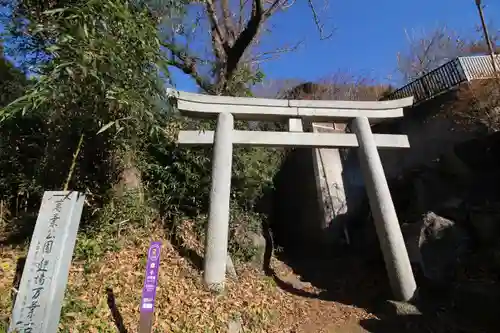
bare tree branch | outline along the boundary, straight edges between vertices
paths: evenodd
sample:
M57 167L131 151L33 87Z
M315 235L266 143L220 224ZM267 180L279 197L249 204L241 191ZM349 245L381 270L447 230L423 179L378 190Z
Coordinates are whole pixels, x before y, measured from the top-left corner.
M255 55L250 61L253 63L257 64L266 61L277 59L282 54L296 51L303 43L305 41L299 41L294 45L290 47L286 47L278 48L272 51L263 52Z
M200 87L208 93L219 94L228 93L229 81L245 79L253 81L247 74L234 76L238 71L258 73L258 69L253 66L264 61L275 59L285 52L294 52L304 41L293 43L291 47L279 47L275 49L255 54L256 47L261 39L266 28L266 23L275 13L287 10L295 4L297 0L196 0L188 5L192 7L197 6L201 13L201 18L196 20L195 27L189 31L197 31L193 37L189 36L188 29L184 29L182 38L168 38L171 42L166 48L173 48L171 65L175 66L201 83ZM325 37L320 17L312 0L308 0L309 6L313 14L314 23L318 29L321 39L328 38L331 34ZM191 38L197 39L196 47L208 42L208 51L196 51L188 47ZM210 40L203 39L202 30L208 28ZM180 49L173 41L184 44ZM205 52L207 56L201 56L199 52ZM206 70L209 63L210 69ZM174 36L177 32L171 32ZM190 24L186 22L186 27ZM182 52L177 51L182 48Z
M229 51L226 61L227 61L225 71L225 79L229 80L233 74L238 64L238 63L246 49L251 43L253 39L257 34L260 26L264 17L264 12L261 0L254 0L254 3L252 12L252 16L246 25L244 29L237 38L234 44Z
M223 20L227 38L228 39L228 43L229 45L233 45L236 34L234 23L233 23L231 15L231 9L229 4L229 0L221 0L221 5L223 16Z
M170 65L175 66L186 74L192 77L201 89L210 94L214 94L215 92L213 85L205 78L200 75L197 69L197 65L202 61L195 57L190 56L184 51L179 49L174 45L169 44L164 42L162 46L168 48L172 55L172 59L170 61Z
M455 33L448 31L444 28L440 28L429 34L425 34L414 39L408 36L409 46L407 52L398 54L398 67L404 78L408 81L415 79L456 57L488 53L488 48L481 35L466 39L459 38ZM446 115L450 116L453 121L466 125L481 124L485 125L488 130L496 131L500 129L500 91L496 80L476 80L459 88L453 99L449 100L443 108ZM500 32L492 28L492 39L495 45L500 39Z
M481 54L486 54L488 51L487 47L482 38L462 38L455 32L450 30L445 27L441 27L434 30L429 33L424 33L410 35L407 31L405 31L408 41L408 48L403 52L398 53L397 57L398 61L398 69L406 82L413 80L457 57L462 56ZM500 39L500 31L491 28L492 33L491 37L495 46ZM496 45L496 50L500 52L500 47Z
M221 29L217 18L215 6L212 0L205 0L206 9L211 28L211 34L213 46L214 53L217 59L221 61L225 60L225 52L227 52L227 45L224 40L224 36Z
M313 2L313 0L308 0L308 5L310 9L313 16L313 19L316 26L320 35L320 39L322 40L331 38L334 32L334 28L328 33L325 36L324 27L324 23L322 23L322 21L319 17L318 13L315 6Z
M449 31L445 26L434 30L430 33L423 33L416 35L410 36L405 29L405 33L409 42L409 46L407 51L403 53L399 53L397 57L398 61L398 69L403 76L405 81L410 81L434 69L456 57L466 53L466 43L453 31Z

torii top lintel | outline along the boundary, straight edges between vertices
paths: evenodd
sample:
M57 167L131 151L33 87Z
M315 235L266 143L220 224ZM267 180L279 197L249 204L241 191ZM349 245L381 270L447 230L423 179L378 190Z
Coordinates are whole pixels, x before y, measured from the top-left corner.
M413 105L413 97L395 100L383 101L349 101L327 100L300 100L270 99L242 97L217 96L183 92L168 88L167 93L170 100L175 102L179 111L184 115L196 118L215 118L221 112L232 113L235 119L246 120L275 120L293 118L306 118L312 121L346 121L358 117L365 117L373 119L395 118L403 116L403 108Z

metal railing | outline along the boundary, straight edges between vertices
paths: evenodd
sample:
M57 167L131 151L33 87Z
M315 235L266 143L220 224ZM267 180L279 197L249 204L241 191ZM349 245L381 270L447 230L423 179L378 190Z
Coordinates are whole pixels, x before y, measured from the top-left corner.
M390 100L414 96L414 105L426 100L431 99L456 87L465 82L469 82L473 80L486 79L494 77L494 69L492 65L490 56L469 56L465 57L459 57L448 62L393 92L383 99ZM500 67L500 56L496 55L497 66Z
M495 73L492 64L491 56L478 56L460 57L459 59L462 67L469 81L473 80L493 78ZM500 55L496 55L495 60L497 68L500 68Z

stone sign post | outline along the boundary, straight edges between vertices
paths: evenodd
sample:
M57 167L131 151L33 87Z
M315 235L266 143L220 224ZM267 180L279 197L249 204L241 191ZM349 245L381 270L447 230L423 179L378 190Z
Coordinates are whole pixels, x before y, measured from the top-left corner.
M378 148L409 148L409 142L406 135L372 134L369 120L403 117L403 108L412 105L413 97L399 100L366 102L352 101L284 100L211 96L169 90L170 97L183 115L201 118L217 118L217 126L215 131L180 131L178 139L179 145L214 145L212 165L212 186L210 196L210 211L206 237L204 269L204 282L210 290L219 291L224 288L228 241L230 186L232 163L232 149L234 145L270 147L295 147L326 148L359 147L360 163L364 171L364 178L390 282L395 299L405 301L412 297L417 288L401 231L378 152ZM234 120L287 120L289 124L289 132L245 131L234 129ZM310 133L302 131L304 122L333 122L353 125L355 133Z
M8 332L39 333L56 333L58 328L61 308L68 279L69 271L84 202L84 194L73 191L48 191L44 194L29 249L13 311Z

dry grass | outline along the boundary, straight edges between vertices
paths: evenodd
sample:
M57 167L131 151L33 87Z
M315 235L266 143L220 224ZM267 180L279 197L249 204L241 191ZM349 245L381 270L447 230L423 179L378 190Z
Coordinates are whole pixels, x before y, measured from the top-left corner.
M499 113L500 101L500 81L493 79L488 80L477 80L460 88L456 98L446 109L446 113L450 116L454 117L454 120L473 129L475 124L482 124L489 131L494 132L500 130L500 117Z
M237 267L239 276L237 281L229 281L225 293L218 296L205 292L201 284L201 275L185 258L181 257L170 243L164 242L162 252L156 303L154 332L226 332L228 323L233 318L240 317L245 332L334 332L335 328L345 323L374 317L363 310L337 303L302 297L292 295L278 288L272 279L263 275L259 270L249 265ZM122 317L125 326L130 333L137 329L140 303L147 249L151 240L165 239L161 229L147 234L137 231L121 236L118 252L109 252L102 257L92 261L74 261L72 266L62 314L60 327L62 332L117 332L108 304L106 288L112 288L116 301L116 306ZM16 258L24 254L22 249L2 249L0 285L0 321L7 322L11 306L9 295L15 271ZM290 269L277 260L273 260L273 265L279 276L285 280L294 275ZM188 232L184 235L185 245L199 252L202 246ZM305 283L304 288L310 292L317 292L314 287Z

